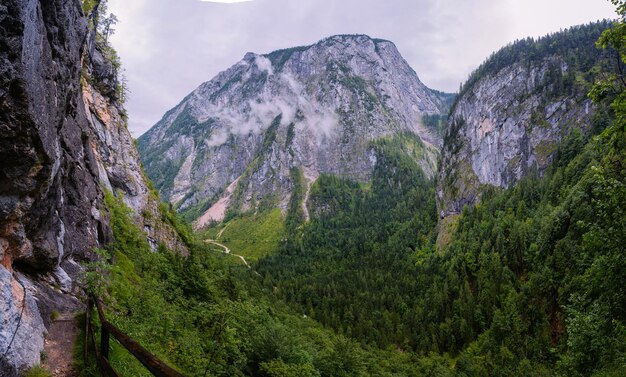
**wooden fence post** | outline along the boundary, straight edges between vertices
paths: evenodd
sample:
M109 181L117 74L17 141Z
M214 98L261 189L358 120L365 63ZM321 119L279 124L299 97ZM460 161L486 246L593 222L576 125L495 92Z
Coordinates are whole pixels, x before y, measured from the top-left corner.
M109 340L110 336L108 329L105 328L105 326L101 326L101 342L100 347L101 357L107 359L108 361L109 355Z
M101 370L106 376L115 377L120 377L109 362L110 340L111 336L115 337L120 344L127 350L149 371L155 376L160 377L183 377L183 375L164 363L123 332L106 320L101 304L98 299L91 296L88 300L88 314L86 316L86 330L87 336L92 340L92 347ZM90 314L95 305L101 325L101 329L100 350L98 351L92 325L90 321ZM87 348L85 348L85 353L87 356Z
M85 341L84 348L84 360L86 364L88 362L89 348L89 342L90 320L90 316L92 308L93 303L92 305L91 297L88 296L87 301L87 305L85 313L85 330L84 343Z

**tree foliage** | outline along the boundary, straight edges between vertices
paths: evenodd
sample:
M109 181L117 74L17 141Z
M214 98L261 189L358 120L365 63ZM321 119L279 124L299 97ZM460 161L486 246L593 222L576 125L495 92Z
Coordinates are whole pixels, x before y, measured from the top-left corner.
M106 254L112 255L112 264L104 265L108 258L103 258L91 272L104 272L108 278L98 292L105 301L108 319L164 361L189 376L352 376L383 375L421 376L424 371L441 369L446 371L449 360L442 358L432 360L394 351L365 346L354 340L324 328L314 321L291 309L263 287L259 277L253 274L236 260L202 242L191 243L189 256L182 256L167 250L162 244L156 252L151 251L141 231L133 221L131 211L120 198L107 194L106 201L116 242L109 245ZM126 351L113 343L111 357L113 365L122 375L149 376L148 372L136 363Z
M585 53L575 57L600 79L589 94L596 102L592 124L581 125L562 140L551 168L542 176L530 175L508 190L485 188L480 205L463 208L448 246L439 251L435 245L437 226L434 182L425 176L418 164L425 148L418 139L405 134L372 143L376 161L371 183L365 184L322 174L311 189L308 204L310 221L303 223L302 201L305 185L301 172L295 169L290 173L295 193L288 207L284 239L276 252L260 259L256 265L261 277L231 262L230 257L203 243L192 243L186 258L162 248L152 253L121 201L106 197L116 241L107 250L115 258L112 266L98 266L112 276L106 289L111 319L148 348L189 375L322 376L550 376L621 376L626 368L626 222L626 93L620 65L626 61L625 1L615 1L621 18L601 35L598 45L618 54L618 62L595 65ZM489 64L490 70L511 60L531 59L538 54L589 50L586 44L599 26L568 29L566 36L556 35L534 42L516 44ZM118 364L125 358L114 353ZM554 85L561 91L569 87Z
M489 69L520 58L531 59L538 54L578 51L576 58L597 79L605 78L591 93L607 87L597 104L592 124L581 124L562 141L551 169L542 177L531 175L509 190L486 189L480 205L463 210L448 248L436 251L433 241L434 218L433 187L396 144L380 144L371 188L330 176L321 176L311 191L310 206L313 221L305 226L300 243L259 263L268 285L296 308L338 332L376 346L404 349L424 356L443 353L452 355L457 361L453 369L460 375L617 375L626 368L624 314L626 310L626 258L623 247L626 241L626 197L624 173L624 107L619 64L596 62L600 54L590 50L606 23L577 28L534 42L518 43L490 61ZM599 45L620 49L608 42L624 38L613 34L623 29L618 22L600 38ZM546 82L560 92L569 90L556 76Z

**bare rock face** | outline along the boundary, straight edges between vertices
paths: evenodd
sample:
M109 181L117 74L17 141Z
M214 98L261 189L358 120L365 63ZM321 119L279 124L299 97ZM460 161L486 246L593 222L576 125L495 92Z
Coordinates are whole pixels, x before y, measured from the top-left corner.
M137 153L125 124L122 108L116 94L117 79L112 65L96 47L88 54L86 46L93 45L80 0L4 0L0 6L0 368L0 375L12 376L40 361L43 339L52 309L61 311L80 304L71 294L77 293L76 279L81 270L80 262L91 259L93 248L103 246L112 239L106 208L103 201L103 188L123 193L127 203L136 211L138 224L156 229L160 225L164 232L152 235L154 243L164 242L176 249L181 243L173 230L158 220L158 199L150 192L142 176ZM153 220L142 218L141 213L154 213ZM98 83L97 89L89 83Z
M2 40L8 48L0 50L2 59L0 115L2 134L0 141L0 159L4 162L0 168L0 195L2 203L0 236L4 242L3 258L7 267L17 262L34 270L49 270L68 254L75 250L84 250L98 245L98 240L106 237L106 228L93 218L91 208L97 204L98 194L95 159L89 144L89 133L84 126L86 117L82 103L80 80L82 43L86 36L86 25L79 2L48 2L41 4L38 0L10 1L0 9Z
M2 320L0 328L0 351L5 363L5 368L0 369L0 376L7 376L16 375L17 371L25 366L29 366L38 361L44 346L44 340L42 336L32 335L42 333L45 329L35 297L35 288L29 280L22 276L13 277L7 269L0 267L0 316Z
M163 222L159 199L157 193L149 188L143 173L138 153L131 135L127 129L124 111L116 102L105 96L101 87L97 88L83 80L82 89L82 94L85 111L88 115L86 123L93 133L94 141L91 145L97 168L97 179L100 187L123 196L123 201L134 211L136 224L144 230L149 242L154 250L161 242L168 248L182 253L186 253L186 247L182 242L173 228ZM97 75L97 69L91 69L91 75ZM94 212L93 216L100 216L98 212Z
M0 6L0 157L2 163L0 167L0 281L3 292L0 316L2 331L0 338L0 359L16 371L39 362L45 328L35 301L37 292L30 280L37 276L58 274L64 281L66 275L59 266L62 261L85 257L91 249L103 243L110 235L107 224L100 215L102 194L98 186L96 161L91 145L94 141L87 126L85 108L82 102L80 78L82 49L87 33L87 24L83 16L79 1L62 1L10 0ZM27 288L25 303L22 288L12 273L16 269L29 272L29 278L22 274L20 279ZM12 334L17 329L16 337L7 353ZM24 315L19 323L19 314L25 304Z
M585 132L589 129L595 108L586 96L593 79L589 79L592 66L600 61L601 57L594 44L602 28L596 25L575 28L585 37L580 40L570 40L567 34L556 34L536 42L527 40L506 47L492 57L474 74L457 99L450 113L444 139L438 175L437 200L441 218L459 213L465 204L474 204L480 200L481 186L485 185L508 188L530 173L543 174L553 160L563 138L575 129Z
M165 115L161 121L139 139L139 148L147 172L165 198L196 218L220 220L227 208L237 211L266 206L286 208L292 187L290 172L295 167L303 172L309 184L322 172L362 181L370 178L375 159L370 143L375 139L403 132L418 134L425 146L423 169L432 176L436 168L436 156L442 140L437 132L424 125L423 116L445 114L450 96L430 89L424 86L391 42L373 39L363 35L329 37L311 46L280 50L264 55L249 53L240 62L199 87ZM214 203L221 208L211 208Z

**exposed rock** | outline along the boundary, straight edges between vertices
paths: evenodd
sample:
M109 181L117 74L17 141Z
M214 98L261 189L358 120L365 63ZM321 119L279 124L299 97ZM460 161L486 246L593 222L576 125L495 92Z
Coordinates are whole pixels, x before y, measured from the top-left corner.
M211 205L217 202L221 209L227 199L231 210L246 210L259 207L286 207L292 188L290 170L297 167L313 177L325 172L361 181L370 179L373 166L372 140L401 132L417 133L425 145L424 171L434 175L435 159L441 141L437 131L424 126L423 116L445 114L450 96L425 87L391 42L357 35L330 37L310 46L277 51L264 55L249 53L240 62L199 87L165 115L159 123L139 139L139 148L148 174L165 198L194 217L219 219ZM240 179L231 195L227 189L236 179Z
M52 310L65 311L67 306L81 305L72 295L80 292L75 281L81 272L80 262L91 259L93 248L103 246L112 239L102 188L123 193L125 201L135 212L138 224L149 224L153 232L150 236L157 244L162 242L184 252L184 247L171 227L163 222L157 198L149 189L142 175L137 153L125 124L114 65L93 41L79 0L5 0L0 7L0 162L0 291L0 363L3 367L0 375L14 375L21 369L39 363L46 323ZM13 277L14 271L27 288L25 312L20 323L18 314L22 306L21 288ZM9 352L4 353L10 341L10 334L15 328L19 330Z
M227 208L230 204L232 196L240 178L237 178L228 186L218 201L209 208L195 223L196 228L201 228L213 222L219 222L223 220L225 216Z
M0 365L5 363L10 366L4 372L0 371L0 376L13 376L18 371L26 369L35 364L40 362L40 355L44 345L43 336L37 334L43 334L46 330L35 299L36 287L21 275L17 281L5 267L0 266Z
M186 248L177 235L175 230L163 222L159 202L158 195L150 190L143 175L138 152L135 147L132 137L126 126L125 114L119 105L90 84L84 80L82 89L85 111L88 115L87 122L90 128L95 134L94 141L90 145L97 167L97 179L101 187L122 195L124 201L135 213L135 219L139 226L145 230L151 245L155 250L159 243L163 243L170 249L185 253ZM98 207L94 206L91 213L94 218L100 218ZM107 83L114 79L110 78L103 81ZM97 88L101 88L104 84L99 84ZM105 94L111 91L105 90Z
M53 1L41 3L35 0L9 0L0 19L0 28L3 42L9 45L9 49L0 49L0 67L0 87L9 89L1 94L0 109L0 126L3 131L0 137L1 182L0 193L4 203L0 225L0 237L9 243L8 256L12 261L34 270L51 270L64 257L73 253L81 254L95 246L104 235L98 233L98 228L106 233L106 227L90 216L91 203L98 201L99 191L93 176L96 166L89 144L90 136L85 126L85 114L80 95L81 50L86 34L86 24L78 1L63 2Z
M464 205L476 203L480 198L482 185L509 188L531 172L542 175L550 165L563 138L575 128L586 132L590 126L594 108L587 96L588 89L580 81L578 68L569 65L570 61L583 60L588 68L600 59L600 53L595 51L594 41L598 36L591 35L588 39L589 46L577 46L581 51L576 52L570 47L548 46L551 37L545 37L543 47L537 47L537 42L520 41L520 45L508 46L485 63L483 67L498 67L475 73L477 79L467 84L465 90L457 99L449 116L441 157L438 177L437 200L441 218L460 213ZM497 59L506 59L508 54L518 53L521 58L499 67ZM556 40L563 44L564 38Z
M18 313L23 303L17 288L10 291L17 284L10 273L14 268L29 271L32 277L28 279L22 275L21 279L27 287L27 305L16 337L8 354L0 356L16 370L39 362L45 329L34 298L38 290L29 280L56 270L59 263L73 255L83 259L102 240L107 238L108 225L90 214L92 205L100 205L102 197L94 173L98 170L90 145L93 141L82 104L80 79L82 50L88 28L79 1L65 1L7 0L0 9L0 112L0 160L4 161L0 169L0 241L3 251L0 284L6 292L2 296L0 352L7 348L10 341L8 333L18 327ZM68 283L65 275L59 274L67 288Z

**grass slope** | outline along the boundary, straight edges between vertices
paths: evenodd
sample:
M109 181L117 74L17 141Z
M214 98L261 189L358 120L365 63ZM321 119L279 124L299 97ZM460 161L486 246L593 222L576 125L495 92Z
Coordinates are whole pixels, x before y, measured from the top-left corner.
M243 256L251 261L255 261L276 251L281 239L284 234L284 220L279 208L266 212L240 216L233 219L224 224L219 224L205 230L200 233L203 238L215 240L225 245L231 249L233 253Z

